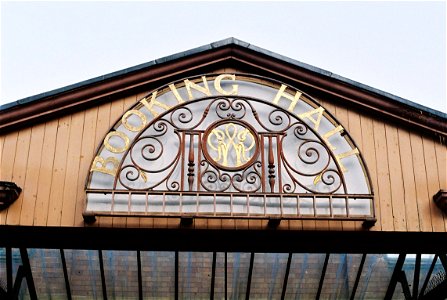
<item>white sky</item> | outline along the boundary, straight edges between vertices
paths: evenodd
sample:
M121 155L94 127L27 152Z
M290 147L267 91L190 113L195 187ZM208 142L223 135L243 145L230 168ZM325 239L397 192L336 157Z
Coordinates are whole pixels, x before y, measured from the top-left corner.
M329 71L435 109L446 112L446 1L428 2L295 2L186 2L114 2L109 1L91 2L23 2L1 1L1 91L0 104L6 103L122 69L217 41L232 36L268 50Z

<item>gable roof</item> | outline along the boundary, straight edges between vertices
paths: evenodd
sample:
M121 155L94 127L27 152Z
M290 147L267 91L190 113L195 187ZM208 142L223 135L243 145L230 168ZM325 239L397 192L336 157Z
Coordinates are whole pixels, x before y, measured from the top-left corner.
M333 73L266 50L235 38L228 38L223 40L114 72L60 88L11 102L0 106L0 130L10 130L48 117L54 114L58 114L84 107L88 104L106 99L110 99L115 95L124 93L142 86L148 86L157 81L188 73L194 70L206 69L213 65L224 62L235 61L266 72L271 72L284 81L289 82L295 82L340 97L354 105L374 110L375 112L434 133L445 138L447 134L447 114L424 106Z

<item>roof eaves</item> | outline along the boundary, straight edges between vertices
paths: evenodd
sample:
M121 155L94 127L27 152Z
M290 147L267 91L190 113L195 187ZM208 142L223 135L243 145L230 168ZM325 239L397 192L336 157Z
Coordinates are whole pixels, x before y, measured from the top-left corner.
M435 116L447 119L447 114L445 113L431 108L414 102L398 96L372 87L358 82L342 76L333 73L330 77L342 82L356 87L379 95L413 108L417 110L424 111Z
M111 79L154 66L154 65L161 64L176 60L185 57L203 52L215 48L217 48L231 44L231 37L230 39L226 39L216 43L206 45L164 57L148 62L117 71L96 77L90 79L42 93L17 100L6 104L0 105L0 111L3 110L9 109L16 106L23 105L48 97L60 94L93 84Z
M267 50L253 45L249 45L248 48L254 51L274 58L288 63L293 65L310 71L325 76L332 78L341 82L387 98L391 99L395 101L411 107L418 110L424 111L435 116L447 119L447 114L445 113L428 107L403 98L381 90L372 87L350 79L331 72L296 60L290 58Z
M63 93L92 84L108 80L160 64L167 63L185 57L201 53L207 51L231 45L236 45L290 64L324 76L329 77L338 81L364 90L387 98L413 108L447 120L447 114L411 101L369 86L325 70L296 60L276 53L245 42L233 37L231 37L216 42L164 57L148 62L124 69L86 80L81 82L25 98L9 103L1 105L0 110L5 110L17 106L37 101L44 98Z

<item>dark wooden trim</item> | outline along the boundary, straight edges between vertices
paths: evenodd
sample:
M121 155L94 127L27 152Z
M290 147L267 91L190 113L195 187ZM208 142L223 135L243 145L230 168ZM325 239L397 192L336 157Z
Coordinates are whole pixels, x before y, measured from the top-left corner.
M109 101L121 93L128 93L139 88L150 85L155 88L182 76L203 73L206 69L225 62L229 65L235 65L240 64L248 66L256 72L263 72L271 77L287 82L294 86L301 86L315 89L342 99L346 106L353 106L363 108L380 116L387 116L400 122L405 125L411 125L440 136L447 137L447 125L444 119L380 95L315 72L310 71L246 48L230 45L216 49L177 59L171 62L156 64L149 67L120 76L81 87L9 109L0 112L0 129L4 132L12 130L51 118L56 114L70 113L74 110L107 100Z
M35 102L17 106L0 112L0 130L6 130L13 126L25 125L39 120L46 119L53 114L57 112L68 112L75 107L85 105L91 102L95 102L105 98L110 98L114 95L135 89L158 81L162 82L168 78L174 78L180 74L185 74L194 70L200 69L231 57L232 48L225 47L216 50L176 60L171 63L154 65L146 69L139 70L126 75L92 84L59 94L48 97Z
M251 52L241 48L237 48L233 51L235 59L271 73L285 80L316 89L335 96L345 100L346 106L354 105L358 107L366 108L380 115L386 115L399 120L405 124L417 126L429 131L435 132L442 136L447 137L447 126L446 121L429 114L387 98L345 83L334 79L329 78L320 74L309 71L255 52Z
M76 249L97 249L166 251L251 252L288 253L290 252L303 253L396 253L404 251L408 253L447 253L447 243L439 242L446 239L447 234L440 232L389 232L367 231L308 231L274 230L212 230L187 228L165 229L131 228L70 227L12 226L0 226L0 247L25 248Z

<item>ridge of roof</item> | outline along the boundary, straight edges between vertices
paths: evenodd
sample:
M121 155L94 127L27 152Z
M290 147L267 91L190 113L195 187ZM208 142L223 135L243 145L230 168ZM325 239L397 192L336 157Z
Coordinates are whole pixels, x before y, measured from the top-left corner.
M38 101L44 98L66 92L92 84L128 74L137 71L153 66L173 61L185 57L211 50L220 48L231 45L236 45L240 47L249 49L258 53L286 62L290 64L321 75L332 78L341 82L387 98L413 108L441 118L447 119L447 113L442 112L406 99L350 79L331 72L299 61L276 53L232 37L222 40L164 57L99 76L73 84L17 100L6 104L0 105L0 111L10 109L14 107Z

